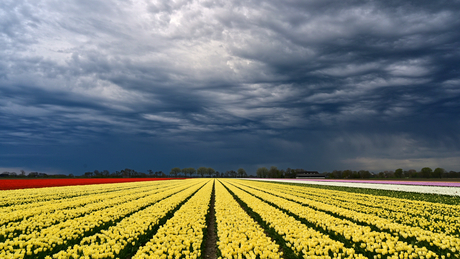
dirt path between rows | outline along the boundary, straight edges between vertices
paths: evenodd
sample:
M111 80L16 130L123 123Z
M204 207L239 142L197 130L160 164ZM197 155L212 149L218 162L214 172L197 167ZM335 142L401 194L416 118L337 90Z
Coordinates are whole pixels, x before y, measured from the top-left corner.
M216 246L217 240L216 228L215 211L215 187L213 186L212 194L211 198L210 207L210 213L208 221L207 229L207 233L206 246L204 253L204 258L209 259L217 259L217 250Z

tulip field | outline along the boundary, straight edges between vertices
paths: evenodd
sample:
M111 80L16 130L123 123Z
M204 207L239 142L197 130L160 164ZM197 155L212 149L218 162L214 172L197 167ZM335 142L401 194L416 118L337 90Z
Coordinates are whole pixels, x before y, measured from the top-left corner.
M70 178L66 179L8 179L0 180L0 190L8 190L17 189L32 188L53 187L60 186L81 185L96 184L115 183L128 182L147 181L164 180L164 178ZM185 179L183 178L167 178L170 179Z
M398 197L275 182L207 178L160 181L144 181L6 190L0 190L0 258L223 258L460 258L460 204L428 201L407 196Z

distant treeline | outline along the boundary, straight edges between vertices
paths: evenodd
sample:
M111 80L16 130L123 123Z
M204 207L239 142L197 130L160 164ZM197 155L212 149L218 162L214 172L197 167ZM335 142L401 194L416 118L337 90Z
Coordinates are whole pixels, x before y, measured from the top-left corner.
M175 167L168 173L161 171L146 170L148 172L139 172L135 170L127 168L120 171L111 172L107 170L101 170L103 171L96 170L82 173L84 174L77 176L70 174L67 175L63 174L50 174L35 172L26 173L23 169L20 173L12 172L4 172L0 174L0 178L158 178L181 177L241 177L239 178L248 177L248 175L244 169L240 167L237 171L232 170L221 172L215 170L209 167L201 167L197 169L193 168L184 168L182 169Z
M101 171L97 170L90 172L86 172L79 176L60 174L50 174L35 172L26 173L23 169L19 173L13 172L4 172L0 174L0 178L75 178L73 177L84 178L144 178L148 177L153 178L184 177L206 177L239 178L251 177L266 178L295 178L306 174L312 177L316 176L329 179L365 179L376 178L380 179L395 178L460 178L460 172L452 171L447 171L442 168L437 168L433 170L429 167L425 167L418 171L414 169L404 170L400 168L393 171L385 171L376 173L365 170L356 171L350 170L336 170L329 172L319 173L315 171L306 171L303 169L278 169L275 165L269 168L263 167L258 168L254 174L248 174L245 169L241 168L237 170L229 170L224 172L220 172L208 167L200 167L196 169L191 167L185 168L173 167L169 173L159 171L147 170L147 172L140 172L127 168L120 171L110 172L106 170Z
M110 172L108 170L98 171L100 170L95 170L91 172L86 172L81 175L76 176L72 174L64 175L66 174L50 174L35 172L26 173L23 169L19 174L15 172L4 172L0 174L0 177L17 178L139 178L148 177L152 178L171 177L161 171L152 172L154 171L148 169L148 173L140 172L134 171L136 170L126 168L120 171Z
M430 167L424 167L419 171L412 169L408 170L404 170L400 168L393 171L385 171L377 173L373 173L364 170L358 171L347 170L341 171L336 170L330 173L325 173L327 174L326 178L335 179L357 179L378 178L382 179L389 178L460 178L460 172L452 171L447 171L442 168L431 169Z
M285 170L278 170L278 167L273 166L268 169L264 167L257 169L256 174L257 177L268 178L295 178L299 176L322 177L329 179L362 179L379 178L383 179L388 178L460 178L460 172L452 171L446 171L445 169L441 168L432 169L428 167L425 167L418 171L414 169L404 170L400 168L393 171L385 171L377 173L371 172L367 170L361 170L357 171L349 170L335 170L331 172L327 172L319 173L315 171L306 171L303 169L292 169L288 168Z

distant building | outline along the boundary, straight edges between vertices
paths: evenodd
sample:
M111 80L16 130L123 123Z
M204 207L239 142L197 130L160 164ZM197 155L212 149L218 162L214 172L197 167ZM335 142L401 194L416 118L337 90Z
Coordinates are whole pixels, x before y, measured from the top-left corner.
M326 174L317 172L318 171L302 171L297 173L296 176L297 179L309 179L307 178L314 179L324 179L326 176Z

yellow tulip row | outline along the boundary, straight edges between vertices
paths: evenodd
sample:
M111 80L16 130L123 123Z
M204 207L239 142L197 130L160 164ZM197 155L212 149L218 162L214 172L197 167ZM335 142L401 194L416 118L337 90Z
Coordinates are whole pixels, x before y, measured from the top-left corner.
M91 236L83 238L79 244L70 247L65 251L61 251L48 258L76 258L88 256L92 258L113 258L119 255L120 252L128 247L139 245L139 237L147 233L158 224L159 220L165 216L172 210L201 187L204 185L203 181L194 181L194 186L171 196L156 203L121 220L118 224Z
M93 212L85 216L67 220L43 229L39 231L35 231L29 234L25 234L9 239L4 242L0 243L0 259L17 253L21 254L21 259L25 256L33 256L43 252L48 253L58 246L64 245L69 241L82 238L88 233L101 226L119 220L126 216L161 200L176 193L197 185L198 183L191 181L178 182L178 187L170 189L141 198L101 210Z
M373 225L385 231L380 232L371 230L370 226L363 226L346 219L335 217L331 215L302 205L301 203L312 205L314 202L296 197L296 196L278 192L272 189L265 189L261 191L247 187L236 182L231 182L244 189L251 194L256 196L290 212L325 230L339 234L352 242L359 243L361 247L367 251L383 255L398 256L409 256L409 258L417 258L421 255L431 258L440 258L435 252L429 250L424 247L420 247L399 240L398 236L406 236L414 237L419 241L426 241L443 250L441 253L459 255L457 247L459 243L457 238L451 236L434 233L417 228L395 223L375 216L344 209L325 204L322 205L322 209L341 216L351 218L356 221L365 223L369 225ZM249 183L257 187L258 183ZM280 196L286 197L287 199L279 197ZM299 202L289 201L295 200Z
M201 256L201 247L204 235L203 231L206 227L206 216L209 210L211 196L214 180L204 180L207 181L206 185L185 203L179 210L174 213L174 216L161 226L155 236L142 247L138 251L132 258L134 259L153 258L198 258Z
M309 193L320 196L341 200L355 200L360 202L361 204L371 206L378 207L397 212L404 212L416 216L423 216L438 220L446 220L450 217L455 218L451 221L453 222L460 218L460 205L454 205L422 201L416 200L404 199L393 197L381 196L349 192L328 190L322 190L316 191L311 187ZM296 190L304 192L300 186L296 186Z
M275 194L297 202L298 203L305 204L313 208L319 209L333 213L343 217L347 217L356 221L375 226L380 229L380 230L399 234L401 237L406 238L410 237L418 240L419 241L425 241L431 245L439 248L437 249L448 250L455 252L460 250L460 239L455 236L449 235L445 233L434 233L433 231L429 230L397 223L389 219L366 213L356 212L354 207L342 208L332 205L314 201L310 199L300 197L283 192L278 192L273 185L269 185L263 190L269 193ZM432 225L445 226L448 228L446 224L442 222L433 222ZM256 183L255 185L261 186L265 185L262 183ZM409 216L405 216L405 218L409 218Z
M33 202L17 205L12 205L0 208L0 224L3 225L9 222L28 218L29 217L43 213L48 213L57 209L69 208L83 206L81 205L102 201L101 198L113 192L115 198L118 192L127 192L131 193L138 192L143 192L169 186L173 186L173 184L165 181L159 185L154 187L151 185L141 184L143 185L129 185L130 188L125 188L119 191L120 187L112 186L113 190L104 188L101 192L89 192L85 192L85 195L81 195L70 198L60 198L55 200L51 200L39 202ZM56 193L50 188L43 188L45 195L49 190L51 198L56 196L51 193ZM97 190L99 186L93 186ZM59 187L61 192L65 190ZM85 190L91 190L86 188L89 188L85 186ZM28 189L23 192L27 193Z
M269 237L265 235L264 231L240 206L232 196L219 181L216 181L215 188L215 214L217 229L217 235L219 240L217 243L219 251L220 250L222 258L231 259L235 257L250 258L255 258L258 256L261 258L282 258L282 252L279 252L279 246L274 242Z
M406 203L406 200L393 201L385 206L384 204L374 204L373 203L355 199L345 200L336 199L332 197L328 197L303 194L287 190L280 190L284 193L291 194L309 200L320 202L317 204L327 204L344 208L348 208L354 211L373 215L390 220L390 221L413 226L439 233L450 234L458 237L460 226L460 217L456 217L443 215L438 212L430 214L427 212L412 208L410 206L400 207L406 209L405 211L395 210L391 210L398 204L402 204Z
M49 258L113 258L130 256L140 246L133 258L199 258L213 184L215 188L215 206L218 241L217 246L223 258L283 258L279 246L265 234L263 228L243 210L227 188L261 218L285 243L298 257L307 258L450 258L460 258L460 206L433 203L373 195L264 182L227 179L216 181L205 179L192 179L177 181L145 182L68 187L68 193L63 187L41 188L42 195L35 189L0 191L0 258ZM159 226L179 205L189 198L164 225ZM157 232L144 246L147 239ZM1 197L7 197L7 203Z
M226 180L222 182L240 199L257 214L286 241L287 245L299 256L306 258L314 257L319 258L348 258L368 258L363 255L358 253L352 248L348 248L342 243L332 239L328 236L308 227L282 211L270 205L256 197L236 187L238 181L234 180Z
M23 210L7 214L0 214L6 222L7 219L11 221L18 218L25 218L22 220L8 223L0 227L0 240L7 238L12 238L22 234L29 234L34 231L37 231L55 224L61 222L78 217L86 214L130 201L135 200L158 193L171 188L171 184L161 186L169 188L152 188L152 186L145 187L112 192L97 195L93 197L86 197L67 199L67 202L63 201L54 204L52 203L41 207L23 211ZM27 217L34 214L35 216Z
M341 192L343 196L332 195L328 196L323 189L312 188L268 183L264 183L258 186L269 190L273 188L282 193L297 196L309 201L309 205L314 206L321 209L325 203L337 207L346 208L355 211L367 214L371 214L395 222L413 226L439 233L451 234L455 236L459 229L459 218L448 217L444 215L440 215L435 213L427 218L419 215L427 212L419 212L413 209L410 205L406 205L406 212L392 210L391 206L396 208L395 204L405 204L407 200L401 200L391 202L387 200L387 204L388 210L383 203L373 203L368 200L375 200L368 197L358 197L352 193L346 192ZM444 218L446 220L440 220Z
M268 183L263 183L261 187L270 189L273 188L281 192L298 196L303 198L344 208L349 208L355 211L370 214L389 219L389 220L403 224L420 227L424 229L440 233L451 234L459 237L460 225L460 206L454 205L441 204L386 197L382 197L376 198L371 195L343 192L296 186L292 186Z
M41 202L40 206L24 206L30 204L24 204L17 207L11 206L0 210L0 215L2 224L7 224L5 223L21 220L31 221L31 217L43 214L48 214L58 212L67 213L67 210L71 210L77 208L91 209L94 205L96 210L101 206L104 207L104 203L112 202L116 203L116 198L120 199L124 196L133 196L129 199L137 199L150 194L164 190L166 188L170 188L175 185L172 183L155 186L132 186L128 189L112 191L107 191L103 193L97 193L93 195L87 195L65 199L61 199L54 201ZM115 199L114 202L110 199ZM112 206L111 204L107 206Z
M15 206L23 204L27 204L33 206L39 206L40 202L53 201L57 201L61 199L69 198L87 195L91 195L113 191L122 190L144 186L148 186L148 182L133 182L122 185L117 183L111 184L102 184L84 185L68 186L54 187L34 188L26 189L6 190L0 191L0 206Z
M64 187L55 187L33 188L20 189L4 190L0 191L0 206L11 206L30 203L38 203L43 201L56 200L63 198L66 198L84 195L88 192L91 193L96 193L102 188L99 186L91 190L90 186L86 185L82 185L80 186L64 186L68 187L66 191ZM103 186L106 188L112 189L117 187L111 186ZM83 187L79 189L77 187Z

